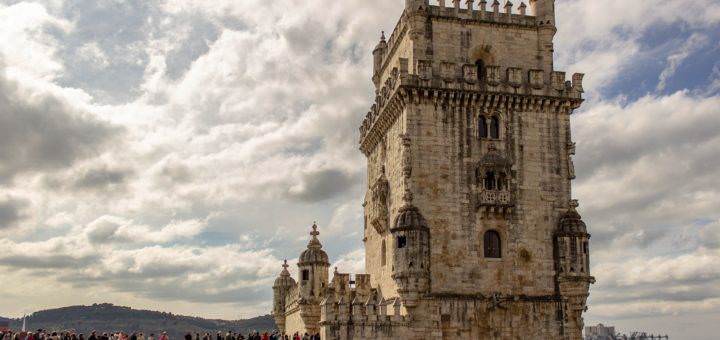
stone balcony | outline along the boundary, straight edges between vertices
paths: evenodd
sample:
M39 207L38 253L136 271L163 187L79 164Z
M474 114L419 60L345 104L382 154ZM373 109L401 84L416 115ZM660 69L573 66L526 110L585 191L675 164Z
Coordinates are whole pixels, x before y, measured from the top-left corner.
M486 190L481 190L476 193L476 208L482 212L499 213L503 214L512 212L512 210L515 205L512 193L510 191Z

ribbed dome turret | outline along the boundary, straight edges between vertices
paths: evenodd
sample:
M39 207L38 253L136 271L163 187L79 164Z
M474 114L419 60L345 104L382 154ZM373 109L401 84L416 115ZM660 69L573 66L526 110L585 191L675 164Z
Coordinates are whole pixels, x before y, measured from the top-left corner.
M510 166L510 162L506 158L501 155L495 147L491 145L488 151L482 158L479 165L486 167L491 168L505 168Z
M397 231L410 230L427 229L427 223L425 219L420 212L418 208L412 205L408 204L400 209L391 230L393 232Z
M322 250L322 245L317 237L320 234L317 230L317 226L315 223L312 227L313 230L310 234L312 237L308 244L307 249L301 253L298 265L320 264L324 264L329 266L329 258L326 252Z
M287 263L287 260L285 260L283 265L283 269L279 275L276 279L274 284L273 286L274 288L278 287L290 287L294 285L295 285L295 280L292 278L290 273L287 268L289 267Z
M558 230L560 234L565 235L587 234L587 228L580 215L577 211L575 206L571 206L571 207L560 219L559 226Z

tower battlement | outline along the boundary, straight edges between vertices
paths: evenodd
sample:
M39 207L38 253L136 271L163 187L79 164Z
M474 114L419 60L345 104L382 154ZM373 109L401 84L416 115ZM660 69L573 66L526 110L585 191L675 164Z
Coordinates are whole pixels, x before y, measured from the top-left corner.
M574 109L582 105L583 83L584 73L573 73L571 80L566 80L566 72L554 71L548 75L541 69L524 69L517 67L486 66L481 70L486 76L482 79L478 79L478 69L476 64L431 61L422 60L417 62L414 75L410 73L408 58L399 58L399 68L393 68L376 95L375 102L367 113L360 127L360 148L366 154L377 142L377 133L384 133L383 127L387 127L400 113L396 110L403 106L404 100L419 100L423 98L434 100L460 101L468 107L483 107L488 109L502 105L523 106L544 106L551 107L555 110Z
M510 1L505 1L502 5L500 1L482 1L469 0L461 1L457 0L451 1L446 1L440 0L437 5L428 5L427 9L430 15L438 17L442 17L450 19L458 19L476 22L477 23L493 23L512 24L524 26L534 26L536 23L535 13L528 12L528 6L523 2L519 2L516 6ZM461 2L465 2L464 6Z
M408 320L407 315L403 315L401 302L399 298L395 298L387 300L382 297L379 291L371 286L369 274L356 274L354 282L350 280L350 274L340 273L336 271L321 306L321 325L325 329L321 337L331 339L341 338L340 334L348 334L347 324L353 324L352 333L361 338L370 338L374 339L393 336L392 330L408 326Z

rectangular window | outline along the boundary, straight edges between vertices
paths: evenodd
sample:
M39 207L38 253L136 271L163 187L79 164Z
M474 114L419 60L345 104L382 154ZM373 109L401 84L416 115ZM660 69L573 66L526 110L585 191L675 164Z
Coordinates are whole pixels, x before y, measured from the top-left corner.
M302 280L305 281L309 280L309 270L303 270L302 273Z
M407 240L406 236L398 236L397 239L397 248L400 249L405 248L407 244Z

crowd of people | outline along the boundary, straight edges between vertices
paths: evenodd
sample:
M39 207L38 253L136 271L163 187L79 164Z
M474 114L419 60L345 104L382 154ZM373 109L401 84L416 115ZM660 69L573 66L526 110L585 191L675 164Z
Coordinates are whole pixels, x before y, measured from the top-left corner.
M50 332L43 330L39 330L31 332L0 331L0 340L171 340L166 331L156 336L153 332L147 336L141 332L129 333L120 332L110 333L100 333L93 331L87 336L73 331L55 332ZM270 333L253 331L246 336L235 332L219 333L215 334L205 333L202 335L199 333L186 333L183 340L320 340L320 334L311 335L307 333L303 334L296 333L292 335L282 334L276 331Z

